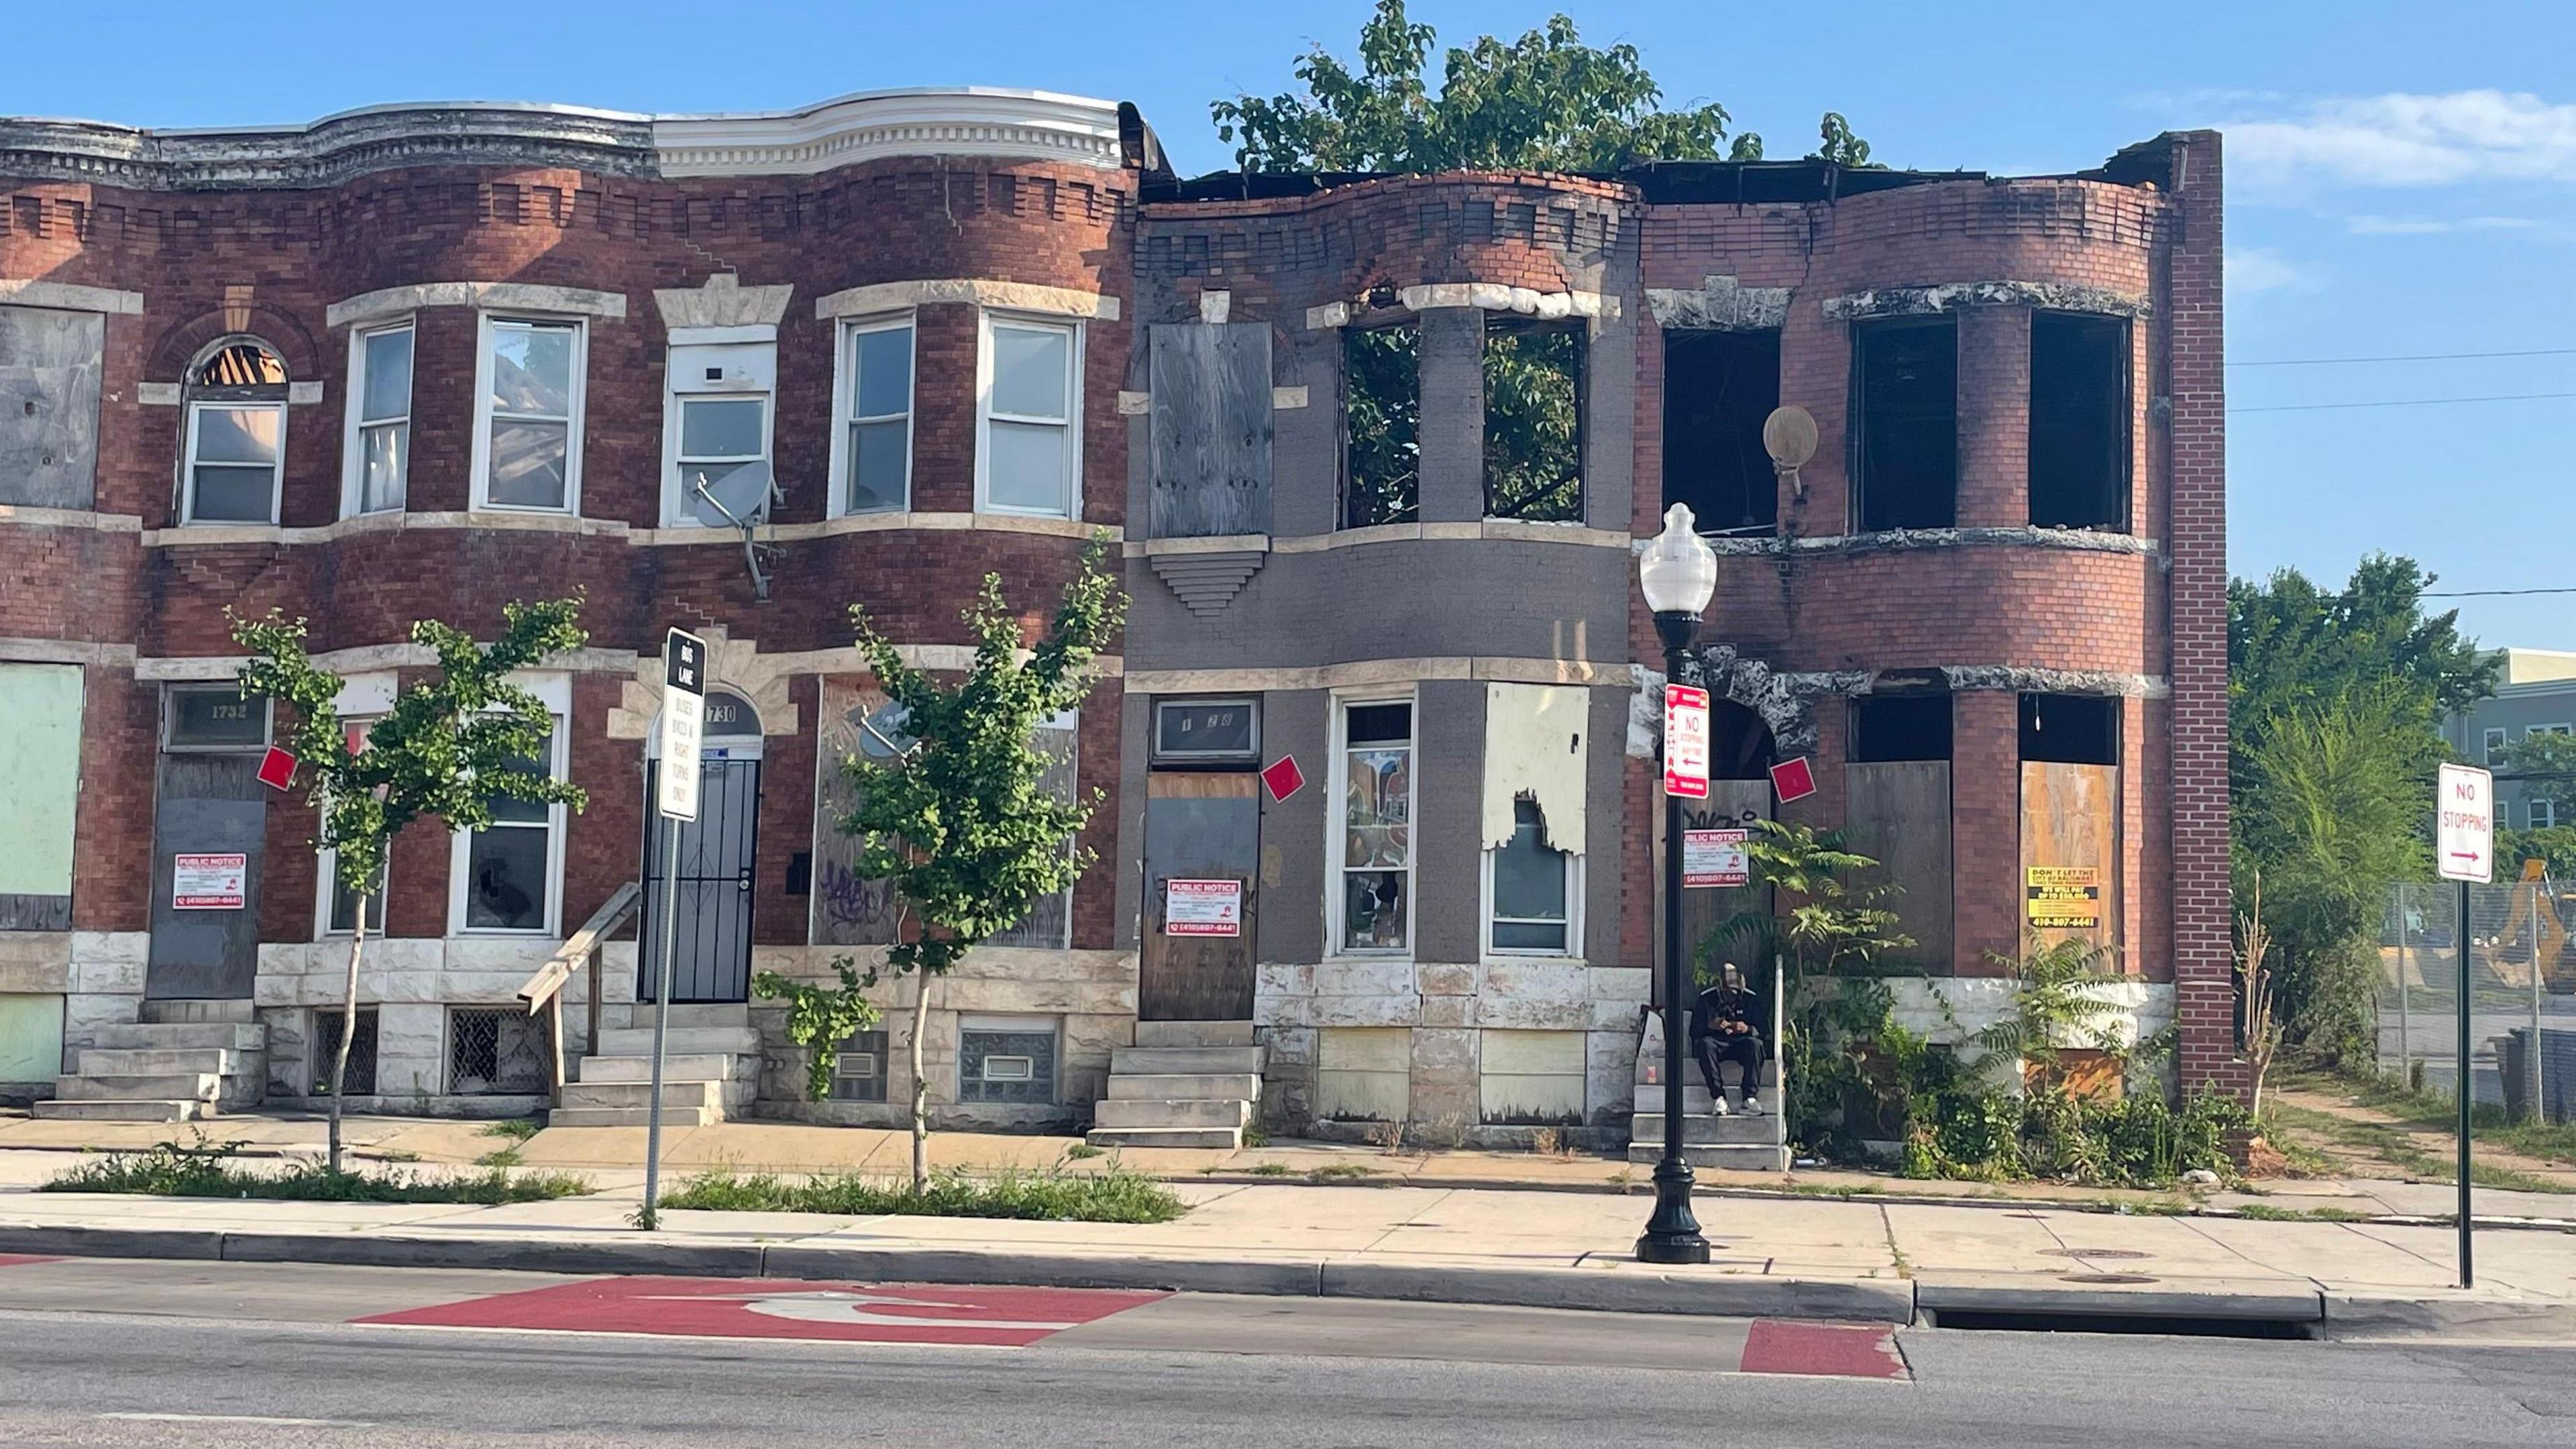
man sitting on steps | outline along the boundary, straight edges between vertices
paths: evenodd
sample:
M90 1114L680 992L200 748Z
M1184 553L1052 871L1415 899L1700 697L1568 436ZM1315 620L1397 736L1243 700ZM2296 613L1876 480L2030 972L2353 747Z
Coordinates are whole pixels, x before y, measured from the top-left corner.
M1713 1115L1725 1116L1729 1110L1720 1070L1721 1063L1732 1059L1742 1071L1743 1110L1758 1116L1762 1110L1758 1095L1764 1051L1763 1036L1754 1021L1760 1004L1743 983L1735 963L1724 964L1719 983L1700 992L1692 1012L1691 1037L1693 1050L1711 1095Z

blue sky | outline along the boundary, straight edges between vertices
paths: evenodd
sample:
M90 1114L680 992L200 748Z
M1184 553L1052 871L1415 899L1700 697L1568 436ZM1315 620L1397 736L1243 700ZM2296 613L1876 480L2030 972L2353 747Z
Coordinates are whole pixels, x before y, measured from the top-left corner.
M2276 0L2144 5L1851 3L1796 7L1560 0L1560 4L1415 4L1449 44L1522 31L1567 8L1593 43L1635 43L1673 102L1717 99L1782 156L1803 153L1822 109L1841 109L1891 164L2013 172L2074 170L2165 128L2214 124L2229 131L2230 401L2238 409L2576 391L2576 354L2316 366L2257 366L2280 360L2576 349L2576 4ZM1366 0L1309 0L1297 5L944 3L504 4L451 0L428 6L268 3L17 6L0 111L169 126L295 121L379 101L461 98L544 100L638 110L730 110L791 106L861 89L936 84L1030 86L1136 101L1185 172L1230 164L1206 117L1211 97L1286 89L1291 59L1315 39L1349 52ZM2576 398L2238 413L2231 426L2232 564L2242 574L2289 564L2335 580L2373 548L2412 554L2458 590L2576 586ZM2467 626L2487 642L2576 649L2576 595L2457 600Z

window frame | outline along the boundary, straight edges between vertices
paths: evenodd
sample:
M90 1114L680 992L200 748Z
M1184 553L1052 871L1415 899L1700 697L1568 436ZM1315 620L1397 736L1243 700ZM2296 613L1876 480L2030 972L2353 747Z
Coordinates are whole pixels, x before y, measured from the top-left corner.
M240 754L264 752L275 740L274 702L265 696L255 696L243 702L256 704L263 712L261 739L254 743L178 743L173 734L177 716L175 699L182 694L238 694L238 685L217 681L174 681L162 687L157 748L164 754Z
M335 849L317 850L317 907L315 941L346 939L355 936L354 928L342 928L335 924L334 915L337 893L337 853ZM370 925L371 935L384 936L384 917L391 884L391 851L390 841L375 895L377 906ZM364 733L383 718L380 713L354 717L344 713L342 720L344 737L351 731L361 732L358 748L363 748Z
M1848 480L1845 529L1851 534L1957 527L1959 513L1962 451L1961 446L1962 330L1956 313L1942 312L1925 315L1885 316L1854 319L1847 328L1849 363L1846 434L1846 476ZM1871 518L1868 367L1869 339L1891 337L1903 331L1945 331L1950 339L1950 487L1947 523L1873 524Z
M1489 845L1481 850L1480 951L1487 957L1522 959L1582 959L1582 856L1557 848L1563 868L1565 909L1563 945L1555 948L1499 946L1494 936L1497 924L1559 925L1549 918L1499 916L1496 870L1503 849Z
M578 315L486 311L477 313L477 342L471 447L471 510L580 517L584 433L586 428L586 388L589 318ZM567 428L564 499L560 506L545 506L496 502L491 499L492 431L496 419L554 422L559 420L534 414L502 414L493 409L493 350L497 327L569 328L573 336L567 415L561 420Z
M1332 696L1331 757L1328 773L1329 805L1325 813L1327 960L1345 959L1374 961L1413 960L1418 950L1419 807L1423 794L1421 733L1422 723L1418 690L1408 688L1400 692L1357 692ZM1352 871L1346 860L1349 757L1348 723L1352 709L1401 703L1410 710L1408 740L1410 784L1407 802L1408 850L1404 867L1405 939L1401 947L1353 947L1346 944L1347 875ZM1389 868L1366 867L1374 872Z
M546 806L546 897L543 922L539 926L520 928L470 925L469 891L474 830L451 830L448 935L524 939L561 935L569 808L561 802ZM522 684L543 700L553 724L550 734L550 778L568 779L571 724L567 682L552 689ZM524 830L538 828L534 822L495 822L494 829Z
M829 445L827 517L870 517L909 512L912 507L912 485L917 437L919 342L917 310L909 310L841 320L835 333L833 427ZM905 442L901 500L896 507L861 510L850 507L850 472L858 459L851 435L860 424L893 421L895 414L857 416L855 410L859 385L855 352L859 336L899 329L908 332L906 407L902 415Z
M1082 319L991 309L979 311L974 511L984 514L1079 521L1083 512L1082 384L1087 330ZM1059 419L996 412L993 406L995 327L1060 333L1067 337L1066 417ZM994 503L990 497L993 425L996 421L1027 426L1062 426L1065 439L1065 496L1063 508L1035 509Z
M2555 801L2550 799L2531 799L2526 804L2526 819L2528 827L2534 829L2547 829L2555 827Z
M2511 737L2508 729L2503 727L2483 727L2480 762L2492 765L2499 750L2509 747Z
M409 437L417 391L418 332L416 315L406 315L397 321L351 329L344 415L342 519L406 512L408 504ZM369 419L363 417L367 387L366 350L369 340L399 332L407 335L411 367L401 414L397 418ZM370 431L391 427L400 428L404 442L400 451L401 475L397 481L398 498L390 506L366 508L366 439Z
M288 399L232 400L218 398L193 398L188 401L181 465L181 525L198 527L275 527L281 518L284 469L290 420ZM200 425L203 414L210 409L274 412L279 422L276 455L270 466L269 507L265 519L201 519L197 516ZM209 466L246 471L257 465L218 462Z
M1042 1015L1016 1016L960 1013L956 1022L957 1047L953 1086L957 1103L1046 1110L1064 1106L1065 1033L1063 1017ZM968 1078L965 1073L966 1037L971 1034L996 1035L1051 1035L1053 1040L1044 1102L1013 1101L968 1095ZM1028 1078L998 1078L982 1074L971 1080L978 1082L1038 1081L1033 1062ZM1004 1060L1017 1054L1004 1054Z
M2576 735L2576 724L2565 722L2548 722L2525 725L2525 739L2529 740L2554 736L2563 736Z
M692 404L753 402L761 408L761 452L750 455L730 455L696 460L738 465L773 461L775 416L774 393L747 391L740 392L666 393L666 428L662 526L668 528L723 528L731 525L701 517L689 507L690 500L681 486L692 459L682 451L686 411Z
M1237 770L1259 767L1261 756L1261 696L1254 694L1236 695L1184 695L1156 697L1150 702L1148 763L1152 768L1179 770ZM1167 710L1211 706L1242 708L1249 712L1249 742L1242 750L1171 750L1164 747L1161 722Z

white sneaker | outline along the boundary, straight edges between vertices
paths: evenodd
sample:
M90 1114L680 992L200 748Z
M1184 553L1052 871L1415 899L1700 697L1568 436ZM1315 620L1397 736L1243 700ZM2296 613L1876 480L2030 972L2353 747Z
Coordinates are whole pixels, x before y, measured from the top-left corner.
M1743 1109L1748 1115L1757 1116L1763 1115L1763 1110L1758 1098L1749 1094L1744 1099Z
M1721 1092L1712 1094L1712 1105L1711 1114L1716 1117L1724 1117L1730 1114L1725 1095Z

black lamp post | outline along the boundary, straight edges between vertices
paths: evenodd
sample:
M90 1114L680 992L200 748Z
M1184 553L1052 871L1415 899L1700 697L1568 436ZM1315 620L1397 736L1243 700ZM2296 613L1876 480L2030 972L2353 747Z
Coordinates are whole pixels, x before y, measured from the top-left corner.
M1683 818L1679 796L1665 793L1664 888L1664 977L1663 1154L1652 1175L1657 1202L1634 1251L1638 1261L1659 1264L1705 1264L1711 1252L1690 1204L1695 1174L1684 1156L1685 1048L1689 1011L1682 936ZM1664 650L1667 682L1680 682L1686 658L1716 585L1715 553L1696 534L1693 515L1686 505L1675 504L1665 513L1665 527L1640 556L1640 584Z

